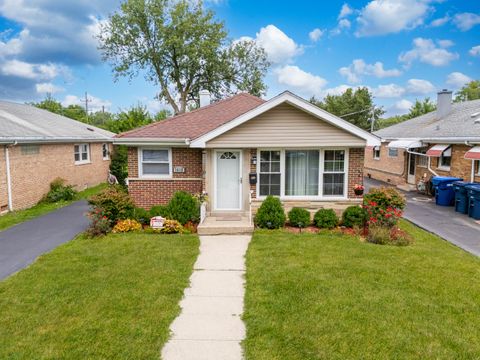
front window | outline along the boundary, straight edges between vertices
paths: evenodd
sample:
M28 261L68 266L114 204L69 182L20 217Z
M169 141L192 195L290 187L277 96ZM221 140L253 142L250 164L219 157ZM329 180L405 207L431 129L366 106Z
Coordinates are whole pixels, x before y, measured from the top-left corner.
M107 143L103 143L105 144L102 144L102 156L103 160L109 160L110 153L109 150L109 145Z
M76 144L78 145L74 145L74 158L75 164L80 164L87 163L90 161L90 157L89 144Z
M323 196L344 196L345 170L345 150L326 150L324 156L324 164L323 187Z
M260 151L260 187L259 192L260 196L264 196L273 195L280 196L281 180L280 159L281 155L280 151Z
M444 151L440 157L439 162L439 168L448 169L450 169L451 161L451 146Z
M171 175L171 155L169 149L141 149L141 175L147 177L151 176L154 177L165 177Z
M319 150L287 150L285 153L285 196L314 196L318 195L319 167Z

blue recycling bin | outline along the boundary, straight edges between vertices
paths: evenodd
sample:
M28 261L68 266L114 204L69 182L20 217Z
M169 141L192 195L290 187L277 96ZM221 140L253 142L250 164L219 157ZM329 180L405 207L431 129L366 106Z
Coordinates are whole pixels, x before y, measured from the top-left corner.
M469 210L469 197L468 192L467 185L475 185L476 183L467 182L463 181L457 181L453 182L453 186L455 193L455 211L464 214L468 214Z
M453 206L455 202L455 193L453 183L457 181L461 181L464 179L454 177L434 176L431 180L434 189L436 204L442 206Z
M469 198L469 213L468 211L469 216L477 220L480 220L480 185L468 185L466 186Z

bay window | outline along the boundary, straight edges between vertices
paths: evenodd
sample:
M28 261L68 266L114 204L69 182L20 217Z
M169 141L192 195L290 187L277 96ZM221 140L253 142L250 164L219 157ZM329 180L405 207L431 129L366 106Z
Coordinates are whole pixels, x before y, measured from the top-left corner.
M306 198L341 197L346 196L345 188L347 155L346 150L340 149L325 150L321 149L287 150L259 150L258 154L259 162L257 166L259 176L258 189L258 196L263 197L270 195L290 197Z
M171 176L171 153L169 149L140 149L140 175L143 177L167 177Z

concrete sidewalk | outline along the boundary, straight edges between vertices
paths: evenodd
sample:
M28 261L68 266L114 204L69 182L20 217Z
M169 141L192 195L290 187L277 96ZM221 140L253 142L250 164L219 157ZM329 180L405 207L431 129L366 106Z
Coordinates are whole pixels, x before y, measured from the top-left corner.
M162 360L241 360L243 357L240 342L245 338L245 327L241 318L243 310L245 263L244 258L251 236L247 235L219 235L217 236L201 236L200 254L195 264L193 273L190 279L190 287L185 290L185 295L180 304L182 310L180 314L171 325L172 336L165 346L162 351Z

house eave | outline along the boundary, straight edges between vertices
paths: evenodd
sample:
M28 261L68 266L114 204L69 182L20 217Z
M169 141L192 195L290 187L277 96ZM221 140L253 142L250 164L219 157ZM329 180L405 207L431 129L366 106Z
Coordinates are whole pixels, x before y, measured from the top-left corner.
M384 137L380 140L383 142L389 142L399 140L413 140L411 141L417 140L421 141L425 143L434 143L432 142L440 143L459 144L463 144L466 142L474 144L480 144L480 137L464 136L457 137L423 137L419 138L419 137L412 138L400 137Z
M22 144L47 144L70 143L86 142L91 143L112 143L114 139L109 137L101 138L73 137L0 137L0 144L9 144L13 143Z
M112 142L116 145L139 146L189 146L191 140L184 138L114 138Z

